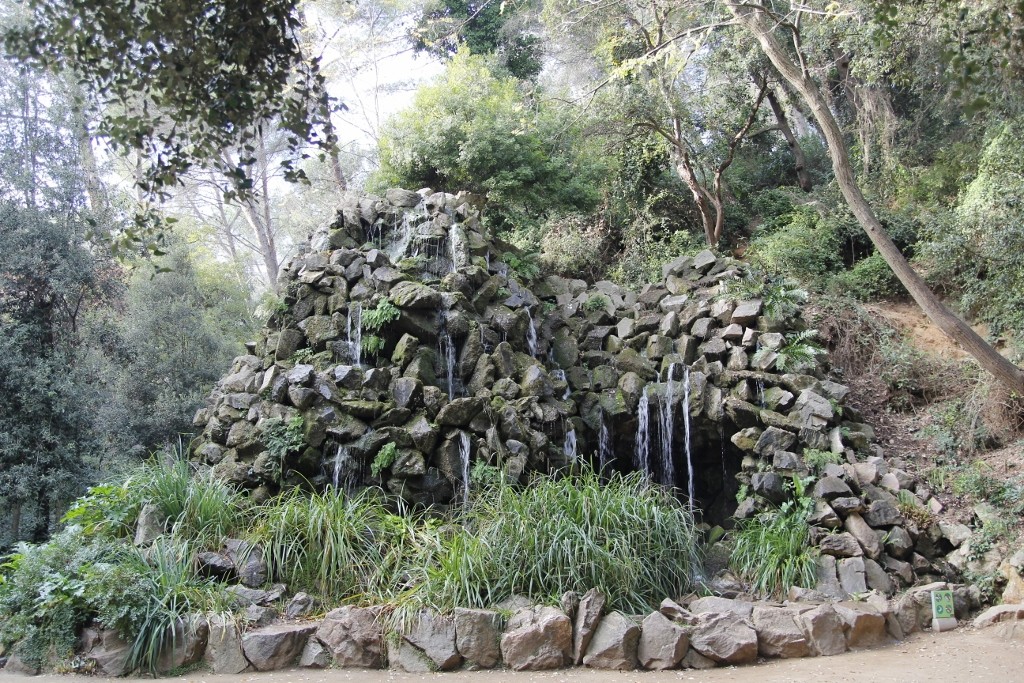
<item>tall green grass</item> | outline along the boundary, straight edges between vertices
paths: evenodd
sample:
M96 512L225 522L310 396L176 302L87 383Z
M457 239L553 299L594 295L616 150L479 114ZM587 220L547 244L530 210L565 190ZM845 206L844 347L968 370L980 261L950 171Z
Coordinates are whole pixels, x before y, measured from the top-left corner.
M539 478L524 488L501 484L484 490L474 499L461 527L455 528L429 568L420 599L432 606L445 610L458 606L486 607L518 593L539 600L553 600L567 590L583 591L596 587L605 592L613 609L642 611L666 598L681 595L692 588L700 565L698 538L690 512L660 488L650 486L641 475L615 476L603 483L596 472L587 471L575 477Z
M811 588L816 584L818 550L810 545L810 529L807 518L812 501L799 494L796 501L788 501L779 508L760 513L753 518L741 522L735 535L736 542L729 563L739 575L749 582L752 591L759 594L781 596L794 586Z

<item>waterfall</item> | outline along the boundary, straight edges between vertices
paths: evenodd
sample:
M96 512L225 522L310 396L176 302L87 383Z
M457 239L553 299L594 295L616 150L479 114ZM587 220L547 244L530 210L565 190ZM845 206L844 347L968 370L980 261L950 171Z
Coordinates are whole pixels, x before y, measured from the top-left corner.
M690 511L693 512L694 506L694 472L691 451L690 418L690 401L689 366L684 366L684 378L683 376L684 390L683 410L684 422L685 452L686 457L688 480L688 491Z
M645 385L638 407L638 425L636 445L636 468L649 478L651 474L650 469L650 464L649 399L648 387Z
M352 302L349 308L346 331L351 360L358 367L361 363L361 342L362 338L361 321L361 304L358 302Z
M538 348L538 335L534 320L528 307L523 307L526 311L529 322L529 326L527 332L527 346L529 354L534 358L537 358Z
M463 487L463 502L464 506L468 507L470 499L470 449L471 445L469 433L459 430L459 449Z
M455 372L456 364L456 356L455 345L448 331L443 312L439 312L440 321L438 339L438 349L440 358L443 360L445 368L448 396L450 401L454 398L456 386Z
M343 490L347 492L351 491L355 483L355 472L352 471L355 461L351 458L348 447L339 445L335 445L335 455L333 463L332 480L333 488L337 491Z
M756 381L758 397L760 406L762 410L766 408L765 397L765 387L763 378L758 378Z
M575 463L578 458L577 447L577 440L575 430L571 427L566 433L563 447L563 451L568 460L572 463Z
M672 363L668 368L666 393L660 411L660 428L661 433L660 454L660 462L662 474L662 483L670 487L675 486L675 477L673 459L673 448L674 422L673 403L675 388L672 378L676 364Z
M397 237L386 251L392 262L397 262L404 258L414 233L413 218L421 215L425 218L427 215L426 208L422 202L413 209L402 213L401 220L399 224L395 226L397 229Z
M569 387L566 374L564 370L560 368L553 369L550 374L552 378L566 383L566 387L561 400L568 400L571 394L571 388Z
M489 249L485 252L485 257L486 271L490 273L491 261L491 255Z
M613 456L611 437L610 434L603 410L602 409L601 416L599 438L599 447L598 451L599 461L599 470L602 474Z

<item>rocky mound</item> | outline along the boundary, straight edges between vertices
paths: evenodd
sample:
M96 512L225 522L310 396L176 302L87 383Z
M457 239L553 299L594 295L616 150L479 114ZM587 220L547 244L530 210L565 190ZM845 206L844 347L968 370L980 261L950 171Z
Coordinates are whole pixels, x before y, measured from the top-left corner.
M382 487L414 504L442 507L461 503L467 493L472 469L482 464L500 468L512 479L567 469L584 459L607 471L644 471L652 480L675 488L710 523L725 523L786 499L788 475L815 475L817 539L824 553L820 588L837 596L913 583L917 574L940 574L932 560L953 549L956 541L902 513L910 505L925 510L928 492L901 471L889 469L871 440L873 431L842 403L849 389L826 378L821 358L807 352L799 310L793 303L742 298L744 266L707 251L666 264L662 280L634 293L607 281L594 283L557 277L530 280L531 260L486 233L475 196L394 189L382 196L350 196L335 221L281 271L282 306L194 418L202 432L192 452L222 477L263 497L284 486ZM811 467L807 454L837 453L836 464ZM739 487L752 493L736 508Z

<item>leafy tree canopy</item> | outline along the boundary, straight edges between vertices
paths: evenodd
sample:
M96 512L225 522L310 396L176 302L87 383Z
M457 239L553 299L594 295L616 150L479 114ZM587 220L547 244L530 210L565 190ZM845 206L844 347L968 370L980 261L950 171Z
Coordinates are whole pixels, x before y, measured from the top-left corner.
M150 199L162 198L192 166L212 164L232 180L231 194L252 191L250 168L257 162L250 142L270 121L287 132L291 156L283 162L291 179L301 179L301 170L294 164L308 141L325 150L335 143L329 120L329 106L317 60L304 57L299 35L299 0L220 0L200 3L192 0L27 0L24 15L5 32L6 48L21 61L57 72L71 72L83 83L100 117L98 132L115 150L136 152L147 162L136 181ZM217 152L232 146L248 151L228 166ZM153 236L128 230L124 236L129 243Z

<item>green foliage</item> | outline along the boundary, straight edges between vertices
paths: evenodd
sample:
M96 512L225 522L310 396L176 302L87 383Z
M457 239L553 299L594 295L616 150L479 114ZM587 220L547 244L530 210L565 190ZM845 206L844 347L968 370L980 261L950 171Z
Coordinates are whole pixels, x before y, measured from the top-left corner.
M817 337L817 330L810 329L785 335L784 342L779 348L774 351L766 347L758 350L754 355L753 363L761 363L769 354L776 353L775 366L781 372L804 372L816 366L818 356L823 355L825 351L814 341Z
M137 494L122 485L110 484L102 484L88 488L86 494L75 500L61 521L67 525L80 526L88 536L108 536L118 538L128 538L134 531L134 526L139 512L140 500Z
M842 460L842 455L828 451L808 448L803 451L802 458L807 467L816 473L820 473L825 466L831 464L839 464Z
M412 107L389 120L380 142L380 167L368 184L374 190L393 186L424 187L449 191L469 190L488 196L489 219L503 229L533 224L549 213L559 211L588 210L596 204L597 165L582 152L582 138L571 133L577 124L537 98L524 97L514 79L497 76L486 59L461 50L449 63L437 83L419 88Z
M608 482L601 482L597 474L588 470L579 476L560 478L538 478L522 489L503 483L477 493L460 529L455 530L430 568L420 597L425 603L443 608L492 605L512 595L525 595L538 600L555 599L567 590L583 591L597 586L609 597L609 608L638 612L651 607L666 595L677 595L691 588L699 565L698 539L689 511L657 487L650 487L640 473L624 477L615 474Z
M911 492L906 490L901 490L896 493L897 502L897 506L901 514L906 518L912 520L921 528L927 528L933 522L933 517L930 511L926 507L922 506Z
M540 266L538 256L535 252L528 252L519 254L512 252L507 252L502 255L502 260L517 277L527 282L534 280L540 273Z
M953 490L956 494L967 496L976 501L990 503L1019 516L1024 510L1024 484L1019 480L998 478L992 475L990 466L982 461L976 461L964 469L953 479Z
M852 268L836 274L830 282L830 286L859 300L866 301L881 299L887 299L905 295L905 290L889 266L877 252L870 256L857 262Z
M1013 119L995 130L982 152L977 175L964 189L954 210L948 214L937 214L926 230L921 257L928 265L930 280L957 292L964 311L989 324L992 334L1024 333L1024 232L1020 229L1024 214L1019 198L1024 192L1024 180L1019 172L1024 165L1024 146L1020 142L1024 133L1024 119Z
M273 119L285 133L290 155L283 165L287 179L304 177L295 164L308 140L325 151L336 143L329 117L330 109L318 61L305 58L300 38L300 11L296 0L269 0L240 11L227 3L199 4L185 0L151 0L131 7L100 2L65 3L60 0L32 0L26 19L4 28L6 47L21 59L55 73L73 73L101 119L97 130L116 152L135 151L144 159L137 185L151 199L163 198L193 166L209 165L218 169L231 183L229 197L253 191L252 171L259 161L251 146L262 126ZM161 237L150 229L126 231L119 242L124 246L141 243L151 246ZM247 151L237 161L219 153L235 146Z
M763 314L773 321L784 321L799 312L801 305L808 299L808 293L795 285L793 281L781 276L768 275L756 268L748 268L743 277L727 282L722 298L747 300L761 299Z
M267 502L257 510L254 539L263 546L272 573L291 586L304 586L331 600L353 599L359 597L377 598L394 594L398 590L401 571L414 563L407 561L417 536L411 530L415 521L388 513L387 502L379 493L369 489L351 496L330 488L321 494L295 489Z
M373 477L379 477L384 470L391 467L394 463L397 457L397 447L395 443L389 442L382 447L372 461L370 470Z
M376 335L366 335L361 338L361 351L367 356L375 357L383 351L386 345L386 343L384 339Z
M610 246L606 229L596 218L578 214L569 214L549 219L540 229L541 261L546 272L567 277L579 278L588 276L592 280L596 280L605 267L605 253Z
M739 522L730 564L739 575L749 582L752 590L759 594L781 596L792 586L813 587L816 581L817 550L810 546L808 517L813 508L813 500L805 494L803 481L794 478L792 485L794 499L785 502L779 508L759 513L753 518Z
M361 312L360 321L362 329L372 332L378 332L386 325L398 319L401 314L400 310L387 298L382 298L373 309L368 309Z
M583 303L583 310L588 313L593 313L606 309L610 302L606 296L598 294L593 294Z
M771 232L758 232L751 242L748 258L761 264L767 273L777 275L783 274L807 285L816 285L841 265L840 255L841 239L835 225L825 220L814 208L802 206L790 213L777 229Z

